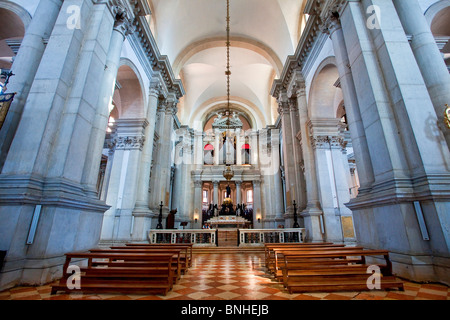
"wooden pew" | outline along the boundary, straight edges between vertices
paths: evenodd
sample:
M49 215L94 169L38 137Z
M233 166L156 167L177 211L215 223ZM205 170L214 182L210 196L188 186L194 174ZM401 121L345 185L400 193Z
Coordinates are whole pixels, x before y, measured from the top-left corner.
M52 286L51 294L55 294L59 291L69 293L73 292L118 293L166 294L172 288L174 276L172 266L174 253L131 253L97 252L74 252L66 254L66 259L63 269L63 275L58 284ZM87 266L80 267L80 288L68 289L67 282L71 275L68 271L69 267L76 260L87 260ZM139 267L127 267L126 263L144 262L145 264ZM96 266L103 261L107 261L113 264L106 266Z
M150 248L157 247L163 248L167 247L180 248L187 248L188 256L188 267L192 267L193 244L189 243L173 243L175 244L169 243L153 244L133 243L126 243L125 246L132 248L142 248L146 247Z
M326 246L335 246L333 243L329 242L323 242L321 243L265 243L264 246L265 252L266 266L268 263L268 261L271 255L273 247L274 248L303 248L301 247L310 248ZM344 245L340 245L338 246L342 246Z
M392 266L389 256L389 251L385 250L380 250L360 249L353 247L349 247L341 250L327 250L293 251L283 252L284 264L282 271L283 275L283 285L287 288L290 293L297 292L309 292L318 291L322 292L339 291L359 291L368 290L367 281L372 274L367 272L368 265L365 264L365 256L383 256L387 264L379 266L381 271L380 278L380 283L381 289L388 289L395 288L403 290L403 283L395 278L392 274ZM358 257L359 263L353 264L346 263L346 260L353 257ZM337 263L328 263L335 261Z
M181 250L180 254L181 272L182 274L187 273L191 263L191 258L192 254L189 246L155 246L151 246L111 246L110 249L119 250L117 249L123 250L127 250L131 252L136 252L146 250L146 251L153 250L158 251L177 250Z
M282 258L283 252L295 251L305 251L314 250L318 251L335 250L340 250L346 248L355 248L353 247L347 247L343 244L333 244L329 245L324 245L312 247L282 247L280 248L276 247L270 248L266 264L269 271L275 275L277 274L283 264L283 260ZM360 249L363 247L356 247Z
M183 255L182 248L163 248L141 249L126 249L126 247L114 247L110 249L102 249L98 248L88 250L94 253L141 253L145 254L160 253L173 253L172 266L174 279L174 283L181 278L181 275L185 267L185 263L182 259ZM145 261L134 261L130 262L120 261L122 267L144 267L153 262ZM117 261L100 261L95 263L95 266L109 266L109 267L117 265Z

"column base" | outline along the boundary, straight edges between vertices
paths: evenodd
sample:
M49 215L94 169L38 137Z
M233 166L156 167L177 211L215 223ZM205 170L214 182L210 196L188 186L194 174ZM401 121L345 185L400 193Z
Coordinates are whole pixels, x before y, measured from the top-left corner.
M324 235L322 231L323 227L322 225L321 218L323 213L318 207L312 206L314 207L308 207L304 210L300 214L303 218L306 230L306 234L305 239L306 242L324 242Z

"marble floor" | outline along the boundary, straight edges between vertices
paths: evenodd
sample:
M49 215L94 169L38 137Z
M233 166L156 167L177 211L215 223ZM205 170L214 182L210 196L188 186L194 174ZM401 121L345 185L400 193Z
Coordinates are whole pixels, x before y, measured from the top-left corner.
M273 279L264 268L264 253L235 253L224 253L194 254L193 264L188 273L183 276L166 296L158 295L80 294L62 294L50 295L51 284L37 287L16 287L6 291L0 292L0 300L450 300L450 288L441 284L421 284L404 281L405 291L385 291L381 290L358 292L308 293L289 294L280 283Z

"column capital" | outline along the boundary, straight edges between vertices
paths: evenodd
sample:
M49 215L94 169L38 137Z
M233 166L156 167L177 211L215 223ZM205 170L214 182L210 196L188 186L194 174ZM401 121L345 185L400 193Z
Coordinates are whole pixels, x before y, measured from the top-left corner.
M201 180L194 180L194 187L197 188L201 188L203 185L203 181Z
M135 27L133 24L134 19L132 13L128 9L125 4L118 0L109 2L112 4L111 9L114 19L114 30L119 32L125 37L130 34L131 34L135 31Z
M280 115L287 114L289 114L290 110L287 95L286 93L280 93L280 95L278 99L277 98L278 108L277 110Z
M288 96L290 97L294 97L294 96L298 97L302 96L306 96L306 86L304 78L302 73L300 69L296 69L293 71L293 75L289 84L288 89Z
M152 81L149 87L149 95L154 97L158 99L161 94L162 90L162 88L161 84L159 80L155 80L157 81Z
M290 112L294 113L299 111L298 110L297 99L295 98L291 98L288 100L289 108Z
M339 15L337 12L333 11L329 11L325 17L321 26L321 31L326 34L331 38L334 32L340 29L341 29L341 24L339 19Z

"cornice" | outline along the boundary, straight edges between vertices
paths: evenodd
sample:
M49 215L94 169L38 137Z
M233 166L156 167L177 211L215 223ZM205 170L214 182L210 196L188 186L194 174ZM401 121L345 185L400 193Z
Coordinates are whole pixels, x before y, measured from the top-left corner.
M311 55L317 50L317 46L323 44L326 37L324 37L324 27L329 25L323 23L329 21L330 16L336 13L340 15L347 4L347 0L308 0L305 6L304 13L309 15L307 23L299 41L297 48L294 54L289 56L286 60L284 67L279 79L276 79L273 83L271 90L271 95L277 99L282 90L288 91L291 82L296 70L303 70L305 66L309 66L307 61Z

